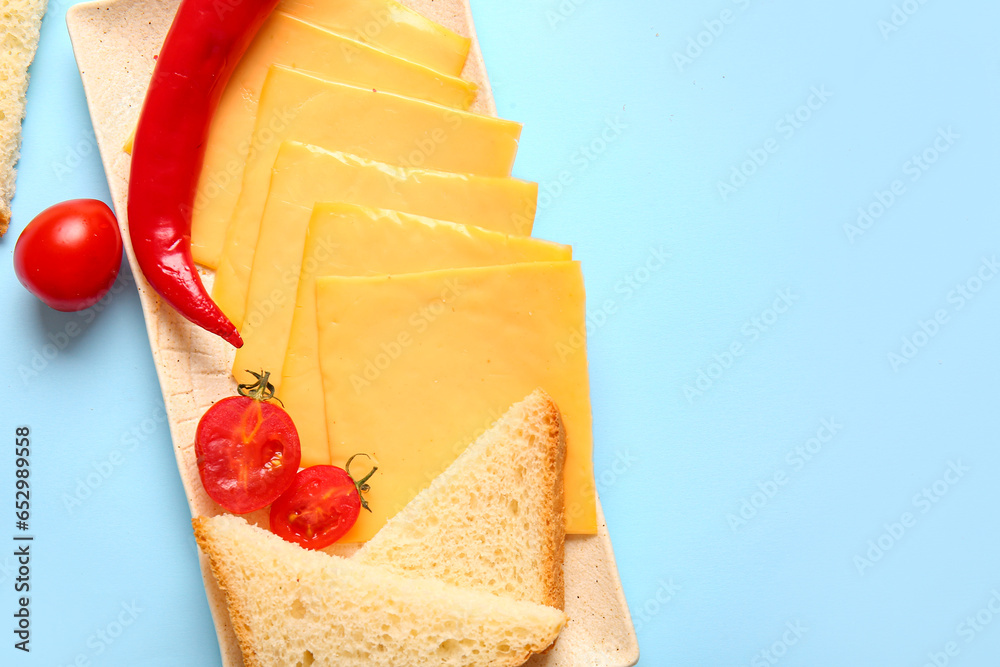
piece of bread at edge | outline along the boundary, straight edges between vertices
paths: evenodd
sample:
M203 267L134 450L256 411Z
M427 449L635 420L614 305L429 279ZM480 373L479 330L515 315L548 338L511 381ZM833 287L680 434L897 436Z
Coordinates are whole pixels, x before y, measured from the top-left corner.
M4 0L0 17L0 28L3 34L3 47L0 51L0 238L6 233L10 220L10 204L14 194L16 173L15 168L19 155L22 119L24 115L28 82L28 68L34 57L37 48L41 23L47 4L46 0Z
M335 667L515 667L552 644L567 619L558 609L455 587L436 580L401 577L374 566L302 548L230 514L211 518L199 517L193 520L195 534L225 595L246 667L290 667L310 665Z
M565 432L558 409L547 394L538 390L512 407L394 517L352 557L356 560L379 566L401 575L432 577L451 584L502 596L564 608L563 559L565 532L563 486Z

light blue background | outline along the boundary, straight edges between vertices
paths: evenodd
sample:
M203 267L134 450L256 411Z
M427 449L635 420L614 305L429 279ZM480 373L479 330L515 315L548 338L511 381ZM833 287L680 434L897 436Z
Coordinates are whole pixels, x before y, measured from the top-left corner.
M598 480L626 594L638 629L643 665L925 665L936 652L938 664L995 665L1000 658L1000 619L982 611L978 631L966 624L1000 589L1000 489L997 468L1000 279L990 281L959 311L953 292L999 252L997 180L1000 54L1000 6L983 0L908 0L899 29L883 35L895 7L890 0L654 2L472 0L501 115L526 123L516 173L544 183L536 235L572 244L584 267L593 322L589 340ZM12 649L12 559L0 554L0 664L66 665L82 656L95 665L217 665L219 660L137 296L128 279L102 312L50 360L66 324L86 317L50 312L17 284L10 260L16 236L35 213L58 200L108 195L64 21L66 4L51 3L34 63L12 230L0 243L0 348L6 393L0 426L9 444L16 425L29 424L33 434L32 654ZM844 228L898 178L906 191L852 244ZM907 363L894 369L888 357L942 308L948 318ZM905 165L950 128L956 139L914 183ZM767 142L774 153L725 199L718 186ZM787 456L814 436L825 418L843 427L802 466ZM116 450L123 461L76 507L65 502ZM792 135L777 124L808 101L813 87L831 94ZM132 602L142 611L112 644L97 637ZM13 496L13 451L0 455L0 494ZM791 290L793 304L777 317L768 311L780 290ZM14 532L12 503L4 499L0 544ZM880 538L890 548L869 567L859 561ZM702 371L715 377L701 396L685 395ZM933 505L918 496L936 482L943 495ZM690 39L705 45L679 66ZM968 470L943 483L950 461ZM737 341L744 347L730 363L724 353ZM754 316L771 323L752 338ZM665 264L653 263L653 251L670 253ZM909 511L911 527L893 527Z

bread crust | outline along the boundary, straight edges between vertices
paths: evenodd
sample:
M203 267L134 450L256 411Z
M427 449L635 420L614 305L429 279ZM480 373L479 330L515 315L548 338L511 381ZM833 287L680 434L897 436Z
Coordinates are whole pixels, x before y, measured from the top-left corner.
M196 540L202 551L208 559L210 568L221 590L225 596L231 624L243 655L244 667L264 667L254 649L253 637L249 622L249 614L242 606L240 597L230 592L230 572L226 565L225 560L218 551L209 535L206 525L207 517L200 516L192 518L192 523Z
M554 446L548 447L548 459L546 464L544 484L553 489L552 504L545 520L549 541L544 571L548 573L547 594L543 603L562 610L565 606L564 567L565 531L564 468L566 448L566 436L564 424L557 406L548 394L539 389L536 393L544 402L544 418L548 426L548 438Z

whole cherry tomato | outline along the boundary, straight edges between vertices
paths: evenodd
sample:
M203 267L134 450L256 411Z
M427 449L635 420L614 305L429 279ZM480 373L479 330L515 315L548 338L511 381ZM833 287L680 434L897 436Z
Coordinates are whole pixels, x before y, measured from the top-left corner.
M27 225L17 240L14 251L14 268L20 282L32 293L52 308L62 311L77 311L90 307L99 301L112 286L119 272L122 257L123 243L115 215L109 207L101 201L90 199L78 199L63 202L45 209Z
M291 486L272 504L269 517L271 531L286 540L310 549L321 549L337 541L355 524L362 507L370 511L362 494L369 489L367 482L378 468L374 467L361 481L355 481L348 471L353 457L347 463L347 470L331 465L315 465L298 472Z
M226 509L239 515L266 507L282 494L293 481L300 462L300 440L292 420L282 407L266 402L274 397L274 387L268 381L269 373L250 373L258 379L256 383L239 385L239 396L228 397L217 402L203 415L196 430L195 449L200 478L208 495Z

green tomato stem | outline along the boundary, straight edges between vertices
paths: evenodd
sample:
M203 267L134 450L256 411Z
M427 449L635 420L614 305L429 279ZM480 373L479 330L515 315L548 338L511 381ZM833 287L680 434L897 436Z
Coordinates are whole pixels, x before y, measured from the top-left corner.
M257 380L252 383L239 384L237 390L240 395L264 402L271 400L277 400L283 407L283 403L275 395L275 387L268 381L271 373L263 370L259 373L248 370L246 372L253 376Z
M370 459L372 457L365 453L359 453L350 457L345 465L345 470L357 488L361 505L366 511L372 512L363 494L371 489L367 482L378 469L378 466L373 466L371 470L360 480L356 480L354 476L350 474L350 466L353 460L358 456L364 456Z

